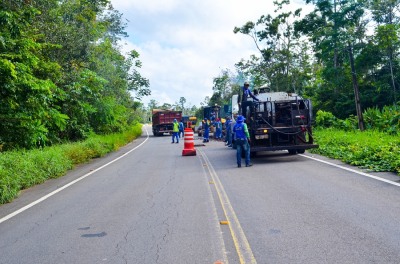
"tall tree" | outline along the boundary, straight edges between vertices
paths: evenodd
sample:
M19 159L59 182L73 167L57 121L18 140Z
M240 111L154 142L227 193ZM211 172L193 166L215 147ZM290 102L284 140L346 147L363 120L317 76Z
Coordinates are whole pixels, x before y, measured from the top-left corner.
M400 0L370 0L370 6L372 14L374 19L378 25L376 29L375 36L376 45L383 50L382 55L387 61L390 73L390 76L393 94L393 101L397 103L397 94L395 73L395 65L394 65L399 53L398 53L400 46L399 32L400 28L399 21L400 23Z
M182 111L184 112L185 111L185 107L186 99L185 97L180 97L179 101L179 105L180 105Z
M141 66L138 54L135 50L124 56L118 49L117 41L126 35L120 13L112 8L109 0L40 0L30 1L20 0L0 2L0 78L2 96L0 98L0 144L19 147L32 147L39 144L49 144L62 140L76 140L84 138L91 132L106 133L124 130L138 116L136 111L142 107L139 100L150 93L148 80L140 75L139 70Z
M318 60L324 67L323 72L326 88L321 90L321 95L326 94L331 98L326 98L330 103L325 106L331 109L337 109L337 113L343 112L343 107L348 101L350 94L350 89L342 89L345 88L350 88L347 84L349 80L353 87L353 96L356 107L355 107L359 122L359 129L364 130L363 119L360 100L358 78L354 62L356 53L359 54L365 45L366 20L364 20L364 12L366 5L366 0L307 0L306 3L313 3L315 7L314 11L307 15L301 21L296 22L295 29L307 35L314 44L314 50Z
M60 130L64 129L68 117L60 113L59 109L55 104L62 94L53 81L61 75L60 66L48 59L45 55L47 50L53 49L54 45L42 41L42 37L38 30L32 26L40 11L31 5L27 5L22 1L1 1L0 6L0 92L0 142L5 148L42 146L47 140L49 131L53 126Z
M244 34L250 36L254 42L262 57L252 56L247 62L243 61L237 64L240 69L246 72L251 78L256 86L269 86L272 90L279 91L291 91L302 92L305 84L309 78L309 67L302 68L309 64L310 57L307 53L305 44L298 36L294 30L293 25L293 21L299 17L301 10L285 12L286 6L290 4L290 0L284 0L280 1L274 1L276 8L275 12L278 15L274 16L269 14L261 16L257 22L249 22L241 27L235 27L234 32Z

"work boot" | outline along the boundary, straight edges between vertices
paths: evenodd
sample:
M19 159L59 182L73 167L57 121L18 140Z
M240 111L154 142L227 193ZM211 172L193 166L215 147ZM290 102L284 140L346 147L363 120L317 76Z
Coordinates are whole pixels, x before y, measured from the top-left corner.
M241 164L238 164L237 167L240 168L241 166Z
M247 166L245 167L250 167L254 164L250 163L245 165Z

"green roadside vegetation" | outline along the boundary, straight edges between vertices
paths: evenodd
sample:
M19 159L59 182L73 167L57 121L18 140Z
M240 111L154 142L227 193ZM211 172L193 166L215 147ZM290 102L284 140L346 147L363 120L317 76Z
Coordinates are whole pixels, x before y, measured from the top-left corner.
M332 113L319 110L316 116L316 128L313 132L316 143L319 144L319 148L311 150L311 152L323 155L332 158L340 160L349 164L379 172L394 172L400 175L400 138L398 132L400 129L400 109L398 105L386 106L381 109L373 108L366 109L363 114L365 125L367 129L364 132L357 129L358 119L353 116L343 119L335 117Z
M0 152L0 204L8 203L18 196L21 190L28 188L34 185L42 183L49 179L59 177L65 175L67 171L79 164L85 163L94 158L102 157L106 154L116 150L140 136L142 132L140 123L136 123L135 125L123 132L101 136L102 135L92 135L83 141L58 145L54 145L50 147L45 147L40 149Z
M375 130L371 130L362 132L358 131L346 131L333 128L329 129L318 129L314 130L314 136L318 145L319 143L319 148L310 150L310 152L318 154L343 161L343 162L373 171L380 172L394 172L400 175L400 137L391 135Z

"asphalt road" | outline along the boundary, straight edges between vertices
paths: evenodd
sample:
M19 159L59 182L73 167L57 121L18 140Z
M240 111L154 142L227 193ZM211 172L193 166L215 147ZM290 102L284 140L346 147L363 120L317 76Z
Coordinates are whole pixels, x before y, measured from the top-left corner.
M310 154L290 156L285 152L263 153L251 161L255 166L236 168L235 151L224 146L222 142L211 141L204 146L196 139L197 156L182 156L183 140L178 144L171 144L170 137L148 137L145 132L141 137L117 152L79 167L60 179L52 180L23 192L19 199L0 207L0 264L47 263L219 263L327 263L400 263L400 186L398 177L390 174L376 174L378 179L335 161L313 156L329 164L311 158Z

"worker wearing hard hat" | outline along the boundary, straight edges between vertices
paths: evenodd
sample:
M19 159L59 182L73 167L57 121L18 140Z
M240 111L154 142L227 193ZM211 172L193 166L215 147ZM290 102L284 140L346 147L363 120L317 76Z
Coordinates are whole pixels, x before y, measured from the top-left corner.
M244 123L245 118L241 115L239 115L236 120L236 124L233 129L233 130L235 134L235 142L237 149L237 166L241 168L241 160L242 148L245 154L245 161L246 167L249 167L253 165L250 162L250 144L249 146L250 139L250 135L248 131L247 125L248 124Z
M174 119L173 125L172 136L172 141L171 143L179 143L179 124L177 120L178 119ZM176 142L175 141L176 138Z
M203 122L202 120L203 131L204 129L203 139L203 143L209 142L209 136L210 124L208 120L206 119L208 118L204 118Z
M242 89L242 97L241 101L244 102L242 101L247 101L247 99L249 96L255 100L255 101L259 101L259 99L253 94L249 88L250 84L247 82L245 82Z

